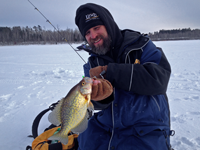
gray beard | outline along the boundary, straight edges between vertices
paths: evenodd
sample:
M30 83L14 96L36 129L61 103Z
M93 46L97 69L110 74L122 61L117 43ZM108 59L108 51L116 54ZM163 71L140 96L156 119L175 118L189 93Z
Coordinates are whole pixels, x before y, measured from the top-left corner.
M103 39L103 44L101 46L95 47L93 43L89 45L91 46L89 47L91 47L93 52L99 55L105 55L109 50L110 52L110 46L112 41L110 36L107 37L109 38L104 38L100 37Z

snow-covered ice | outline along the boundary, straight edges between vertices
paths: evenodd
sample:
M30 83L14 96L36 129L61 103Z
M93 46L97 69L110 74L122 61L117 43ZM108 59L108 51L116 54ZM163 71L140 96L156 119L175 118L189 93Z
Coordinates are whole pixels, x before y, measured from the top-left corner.
M17 46L0 46L0 134L0 149L5 150L10 149L21 150L25 149L27 145L31 145L33 139L26 136L31 135L31 128L34 118L43 110L49 107L49 105L64 97L73 86L80 81L83 75L83 71L82 66L84 63L72 49L66 44L56 45L39 45ZM169 100L171 112L171 128L176 132L175 136L171 137L171 144L175 150L196 150L200 149L200 40L193 40L191 41L170 41L154 42L157 46L162 47L171 65L172 71L171 78L169 83L167 92ZM47 119L47 115L40 121L39 132L40 134L50 124ZM88 54L83 51L78 53L87 61ZM74 44L74 47L79 46Z

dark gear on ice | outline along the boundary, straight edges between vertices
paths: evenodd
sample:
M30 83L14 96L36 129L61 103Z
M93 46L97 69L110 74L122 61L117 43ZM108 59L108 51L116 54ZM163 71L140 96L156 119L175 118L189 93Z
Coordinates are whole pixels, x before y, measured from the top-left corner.
M166 92L171 72L170 65L161 48L156 47L146 34L144 35L128 29L124 30L120 30L118 27L109 11L105 8L96 4L88 3L89 4L82 5L77 9L75 21L82 35L86 37L86 31L84 27L83 18L85 19L87 11L91 15L90 22L94 25L89 28L99 25L105 26L107 32L111 39L110 50L104 55L98 55L90 49L86 50L92 55L88 58L88 63L84 65L84 70L85 76L90 77L91 73L95 74L94 68L98 72L97 75L102 71L95 67L104 66L106 73L102 76L111 83L114 88L112 95L105 99L98 101L92 100L94 106L96 110L102 110L97 113L89 120L87 129L78 136L79 150L103 150L108 149L125 150L168 150L172 149L170 145L170 136L172 132L170 129L170 114L168 100ZM97 17L94 15L98 15L99 20L96 20L91 17ZM96 40L95 42L100 42Z

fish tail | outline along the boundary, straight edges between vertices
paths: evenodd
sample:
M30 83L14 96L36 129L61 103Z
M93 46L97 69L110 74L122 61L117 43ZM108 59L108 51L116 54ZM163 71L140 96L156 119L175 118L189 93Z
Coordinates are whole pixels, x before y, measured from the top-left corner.
M48 138L48 140L57 140L61 142L62 144L66 145L68 142L68 135L61 135L60 133L56 133L58 134L55 134Z

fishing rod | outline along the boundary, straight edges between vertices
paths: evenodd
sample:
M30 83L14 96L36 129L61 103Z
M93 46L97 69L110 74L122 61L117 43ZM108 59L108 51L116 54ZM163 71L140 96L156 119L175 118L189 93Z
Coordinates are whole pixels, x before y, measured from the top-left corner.
M28 0L31 5L46 19L46 23L47 21L54 29L55 30L62 36L59 30L48 20L42 12L38 10L34 4L29 0ZM64 39L70 46L78 55L84 62L85 64L86 62L77 51L67 40L65 37Z

